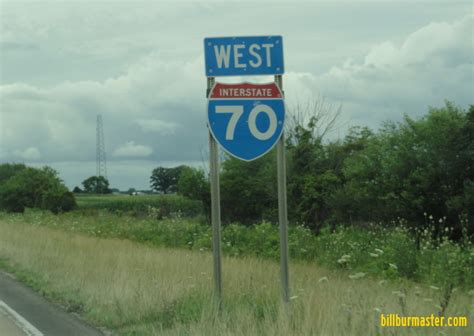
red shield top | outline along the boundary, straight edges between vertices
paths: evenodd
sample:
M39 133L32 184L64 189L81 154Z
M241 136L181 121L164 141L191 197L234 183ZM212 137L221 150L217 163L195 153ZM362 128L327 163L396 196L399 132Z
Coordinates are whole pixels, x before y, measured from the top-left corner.
M259 84L246 83L232 84L216 83L212 89L210 94L209 99L284 99L279 88L275 83Z

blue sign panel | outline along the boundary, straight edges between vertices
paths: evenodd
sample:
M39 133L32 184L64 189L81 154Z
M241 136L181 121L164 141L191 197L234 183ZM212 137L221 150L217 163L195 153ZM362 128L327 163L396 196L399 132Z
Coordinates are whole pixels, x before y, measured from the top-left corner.
M207 77L224 76L266 75L284 74L283 49L283 41L281 36L252 36L250 37L233 37L211 38L205 38L204 42L206 73Z
M274 83L270 84L224 84L218 83L211 92L208 104L208 122L211 132L216 140L226 152L242 160L250 161L262 156L271 150L282 134L285 116L283 99L280 92ZM273 92L278 92L275 96Z

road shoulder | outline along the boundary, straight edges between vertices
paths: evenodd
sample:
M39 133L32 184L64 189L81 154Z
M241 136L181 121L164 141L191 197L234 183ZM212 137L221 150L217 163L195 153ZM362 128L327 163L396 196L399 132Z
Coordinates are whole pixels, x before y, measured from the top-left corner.
M62 336L66 335L71 336L103 336L104 333L87 324L75 316L66 312L61 307L50 302L40 295L19 281L10 274L0 270L0 300L4 302L13 310L41 332L45 335L52 336Z

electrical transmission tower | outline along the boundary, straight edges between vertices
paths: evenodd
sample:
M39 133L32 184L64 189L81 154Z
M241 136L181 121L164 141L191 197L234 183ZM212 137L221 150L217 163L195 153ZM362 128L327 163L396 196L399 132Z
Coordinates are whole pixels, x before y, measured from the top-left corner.
M97 114L97 119L96 134L97 138L96 143L96 177L102 176L107 178L106 156L105 147L104 136L102 116Z

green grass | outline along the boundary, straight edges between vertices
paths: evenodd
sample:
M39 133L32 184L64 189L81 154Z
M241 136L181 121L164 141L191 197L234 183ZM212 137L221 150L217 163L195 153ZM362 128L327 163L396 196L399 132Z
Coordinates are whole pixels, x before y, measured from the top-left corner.
M472 329L466 328L379 328L379 312L415 315L437 314L445 296L441 290L403 280L391 281L367 277L351 280L351 270L329 270L311 262L300 263L292 262L290 266L291 291L292 295L290 314L286 315L280 304L279 266L277 262L253 257L235 258L223 257L223 271L224 309L218 316L212 299L212 258L211 253L181 249L159 248L122 239L102 238L56 229L51 217L35 215L38 221L51 221L48 226L27 223L28 215L0 219L0 267L6 267L43 294L68 306L70 311L78 312L93 324L106 327L120 335L295 335L438 335L442 332L451 335L471 335ZM445 316L466 316L473 321L473 299L461 288L451 294ZM87 217L71 216L77 227Z

